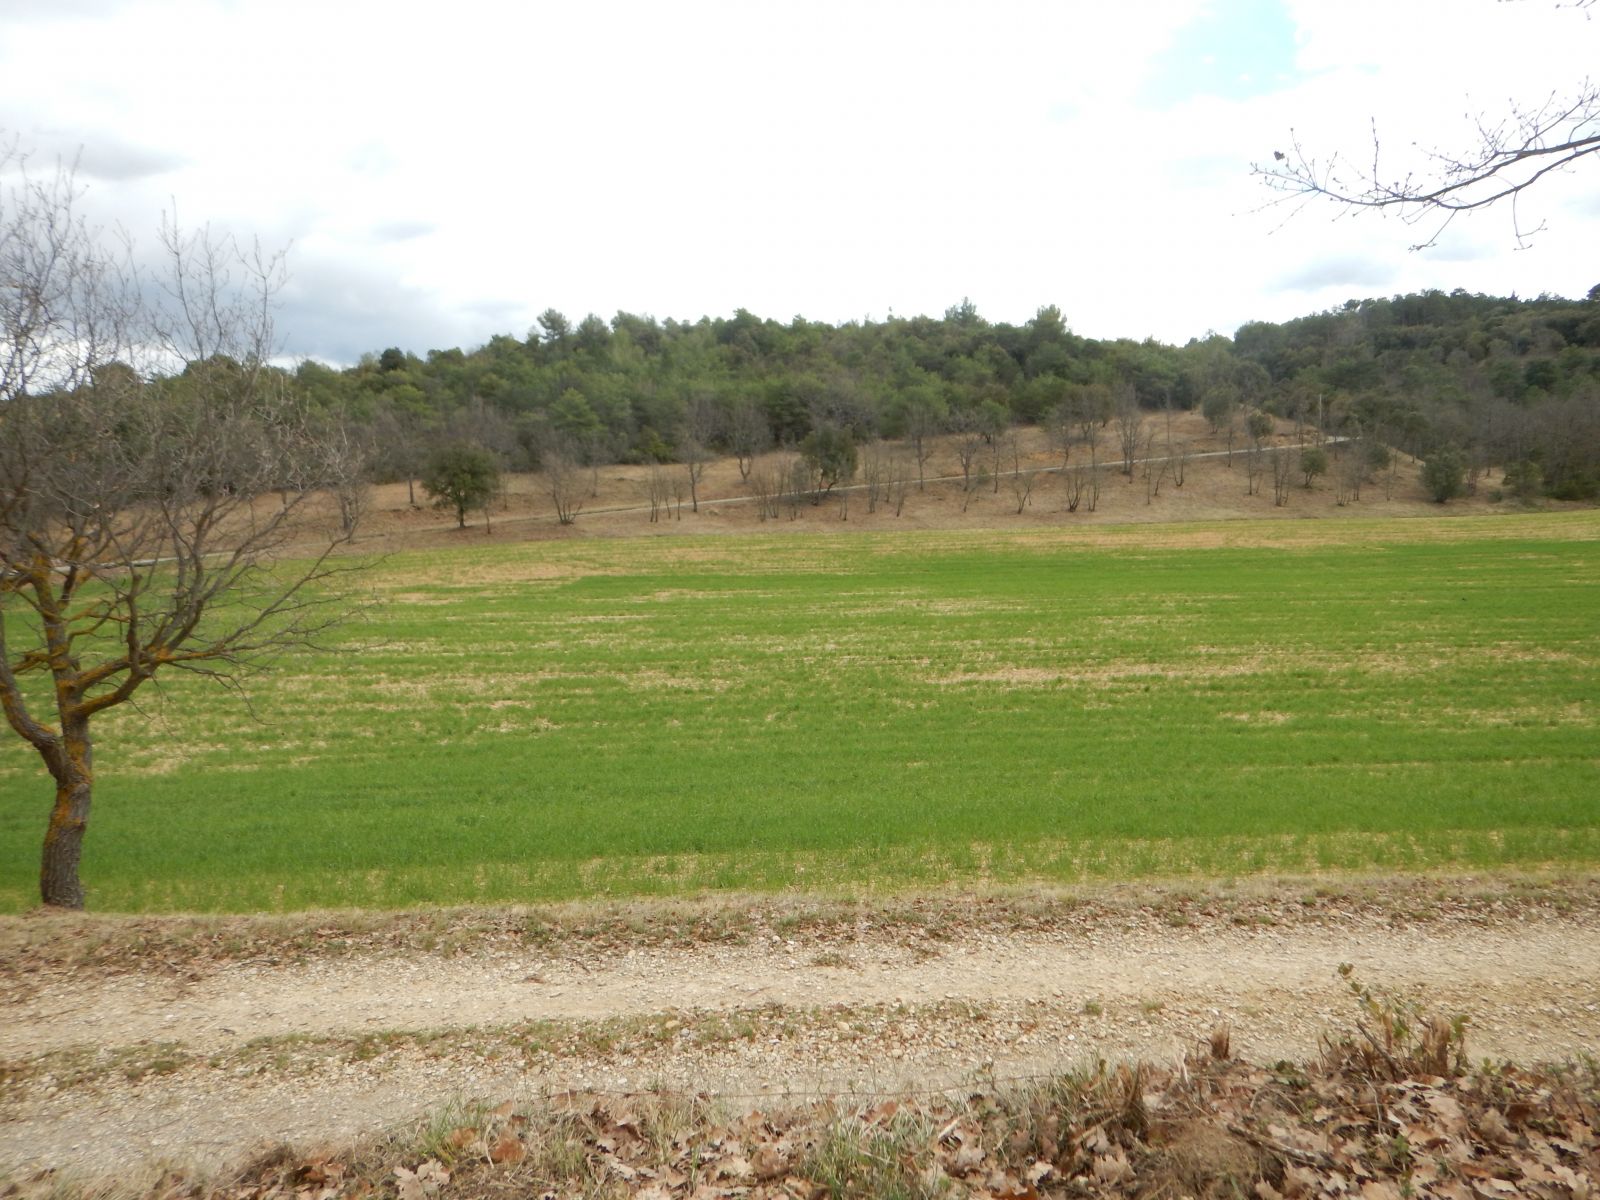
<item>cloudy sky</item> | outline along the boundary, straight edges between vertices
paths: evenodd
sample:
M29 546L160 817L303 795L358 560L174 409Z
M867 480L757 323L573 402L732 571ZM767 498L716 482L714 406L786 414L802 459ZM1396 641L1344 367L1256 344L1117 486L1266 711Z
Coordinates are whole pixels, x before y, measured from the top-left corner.
M968 296L990 320L1022 321L1052 302L1080 334L1185 340L1254 319L1283 319L1360 297L1426 289L1582 295L1600 279L1600 158L1544 184L1522 205L1522 225L1548 227L1521 250L1505 209L1457 222L1431 251L1408 250L1429 231L1373 215L1337 220L1333 208L1277 209L1249 169L1298 136L1309 151L1370 154L1372 120L1398 165L1414 145L1467 148L1472 118L1576 88L1600 61L1600 13L1546 0L1142 0L1138 3L771 2L417 3L383 0L6 0L0 6L0 128L40 162L75 158L90 212L149 245L163 212L290 248L292 278L278 322L290 352L342 363L393 344L418 352L525 333L543 309L695 319L746 308L762 316L833 321L938 312Z

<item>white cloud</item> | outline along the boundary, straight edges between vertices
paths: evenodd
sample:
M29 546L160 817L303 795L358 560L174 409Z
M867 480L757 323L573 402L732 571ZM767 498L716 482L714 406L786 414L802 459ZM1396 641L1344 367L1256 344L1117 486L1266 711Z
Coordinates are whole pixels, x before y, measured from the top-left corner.
M0 14L0 66L18 103L0 112L0 124L49 154L82 150L88 201L105 219L148 230L174 200L181 218L293 245L301 350L348 355L394 343L420 349L522 333L543 308L696 317L744 306L763 315L826 319L940 310L968 294L991 319L1021 320L1052 301L1086 334L1178 339L1347 298L1281 287L1279 280L1315 280L1319 263L1367 263L1394 288L1466 285L1473 290L1586 291L1574 263L1598 261L1594 171L1549 189L1552 234L1564 251L1511 252L1510 226L1495 213L1471 224L1471 237L1429 259L1404 250L1417 237L1391 220L1333 221L1315 208L1284 224L1248 171L1297 129L1308 145L1361 149L1373 115L1396 137L1449 139L1472 91L1488 107L1582 75L1600 41L1600 23L1534 6L1479 2L1337 5L1294 0L1296 76L1272 64L1273 93L1145 103L1168 50L1193 21L1237 19L1235 5L1182 0L1127 6L935 3L505 5L476 0L423 10L368 0L331 5L303 0L134 0Z

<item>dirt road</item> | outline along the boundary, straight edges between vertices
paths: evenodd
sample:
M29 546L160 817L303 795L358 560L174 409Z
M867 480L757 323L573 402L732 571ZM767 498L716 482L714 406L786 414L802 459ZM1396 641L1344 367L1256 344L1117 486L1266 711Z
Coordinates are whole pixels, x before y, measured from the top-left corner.
M287 1141L302 1148L359 1137L411 1120L451 1100L524 1101L550 1091L684 1089L719 1093L748 1108L776 1096L951 1087L978 1077L1023 1077L1064 1069L1099 1055L1174 1059L1221 1022L1232 1026L1235 1051L1258 1062L1315 1055L1319 1037L1352 1030L1357 1005L1337 965L1350 962L1355 980L1445 1015L1468 1014L1473 1058L1560 1059L1600 1051L1600 902L1586 888L1576 902L1439 905L1420 918L1383 905L1318 908L1287 894L1240 911L1195 914L1167 907L1074 910L1015 929L993 919L962 921L959 904L923 926L863 918L800 931L760 920L722 942L662 941L628 935L527 940L487 937L447 955L403 948L182 963L16 964L0 997L0 1056L7 1066L0 1118L0 1179L58 1167L99 1175L163 1161L219 1167L266 1143Z

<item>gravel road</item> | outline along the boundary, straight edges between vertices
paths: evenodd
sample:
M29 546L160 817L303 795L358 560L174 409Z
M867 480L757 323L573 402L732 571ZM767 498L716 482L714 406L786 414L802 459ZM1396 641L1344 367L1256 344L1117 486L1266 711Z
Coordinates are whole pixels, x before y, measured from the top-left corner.
M742 1108L820 1093L936 1089L981 1079L1026 1077L1066 1069L1099 1056L1174 1060L1220 1023L1231 1026L1235 1052L1260 1063L1315 1055L1321 1037L1352 1031L1357 1007L1337 965L1352 963L1356 981L1446 1015L1468 1014L1473 1058L1566 1059L1600 1050L1600 906L1471 910L1409 922L1376 911L1303 921L1285 899L1283 919L1245 924L1142 913L1125 920L1064 920L1058 926L1011 931L953 921L934 931L859 925L801 937L767 930L734 943L671 945L585 939L518 945L495 940L448 955L392 951L286 961L205 962L115 969L43 967L0 993L0 1057L7 1067L0 1103L0 1180L60 1168L96 1176L171 1163L213 1169L279 1141L307 1150L395 1128L453 1101L528 1101L552 1092L675 1089L720 1093Z

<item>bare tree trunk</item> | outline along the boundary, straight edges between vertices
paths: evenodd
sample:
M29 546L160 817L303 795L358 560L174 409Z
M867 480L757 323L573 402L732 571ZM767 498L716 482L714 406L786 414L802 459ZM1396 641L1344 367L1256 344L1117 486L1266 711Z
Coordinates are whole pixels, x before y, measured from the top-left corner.
M916 459L918 472L917 483L919 492L925 491L924 478L925 465L932 452L925 445L925 438L919 433L914 440L914 454Z
M1273 453L1272 465L1274 489L1274 506L1286 506L1289 487L1292 479L1293 464L1287 453L1287 447L1277 447Z
M692 512L698 513L698 483L704 468L703 460L697 458L686 460L685 464L688 480L691 500Z
M9 182L13 151L0 148L0 246L5 247L0 315L0 585L0 707L10 728L39 752L56 785L40 859L40 898L49 907L82 908L86 897L78 875L94 780L90 719L129 698L161 669L190 669L231 684L250 663L275 651L307 645L344 615L323 607L338 596L312 594L347 569L329 557L354 528L331 537L299 567L278 568L279 554L297 537L295 514L351 477L358 449L300 410L288 376L267 365L277 352L270 315L284 278L279 257L162 224L164 263L153 289L140 288L126 252L105 252L71 206L78 190L67 171L37 185ZM34 719L16 675L49 670L55 726ZM147 364L150 378L180 366L157 387L134 364ZM359 505L349 504L339 514L353 528Z
M864 455L863 474L868 514L875 513L884 490L885 462L881 444L872 444Z
M1141 422L1142 418L1136 402L1130 395L1119 407L1116 414L1116 428L1123 461L1122 472L1131 482L1134 475L1134 461L1137 455Z
M889 498L893 501L896 518L902 515L908 483L908 471L899 454L890 456L888 467L888 488Z
M57 782L55 803L50 816L43 847L40 876L41 901L47 906L81 910L85 904L85 894L79 878L79 866L83 839L90 810L92 778L92 748L86 723L75 723L62 736L56 761L49 764Z

